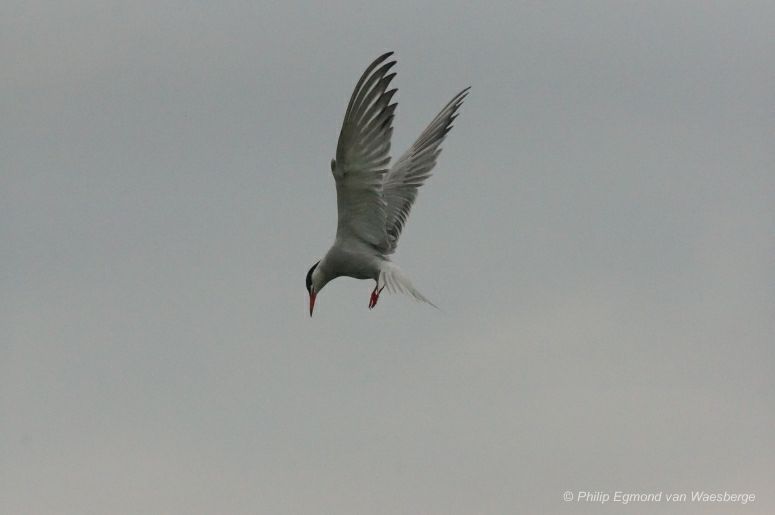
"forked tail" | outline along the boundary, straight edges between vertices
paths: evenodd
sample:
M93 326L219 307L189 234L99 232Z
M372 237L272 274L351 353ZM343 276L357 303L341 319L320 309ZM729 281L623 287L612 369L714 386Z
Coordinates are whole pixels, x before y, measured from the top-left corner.
M384 285L390 293L402 293L412 296L415 300L427 303L438 309L440 309L417 290L412 284L408 277L397 266L387 260L382 264L379 277L378 285L381 289Z

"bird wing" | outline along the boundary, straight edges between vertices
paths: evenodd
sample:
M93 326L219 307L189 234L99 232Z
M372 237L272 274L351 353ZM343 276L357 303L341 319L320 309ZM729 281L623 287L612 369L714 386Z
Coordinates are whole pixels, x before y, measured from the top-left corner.
M388 73L397 61L384 62L393 54L388 52L376 59L365 71L358 82L349 101L337 145L336 156L331 165L336 184L338 212L337 240L344 241L353 238L364 242L377 249L383 250L387 240L386 229L386 213L387 205L383 196L383 182L390 159L389 153L394 113L397 104L390 102L397 89L387 89L396 73Z
M431 174L441 150L440 146L446 135L452 129L452 123L457 116L457 112L470 88L465 88L452 99L438 114L409 149L393 165L384 180L383 193L386 204L387 253L392 253L395 249L402 230L418 193L418 189Z

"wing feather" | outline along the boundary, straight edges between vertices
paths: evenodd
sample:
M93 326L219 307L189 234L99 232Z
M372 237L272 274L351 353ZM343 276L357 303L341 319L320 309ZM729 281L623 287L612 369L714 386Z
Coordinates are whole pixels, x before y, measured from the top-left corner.
M409 149L393 165L384 180L383 191L386 207L387 252L392 253L395 249L402 230L418 193L418 189L431 174L441 150L440 146L446 135L451 129L460 107L470 88L465 88L452 99L438 114Z
M383 64L393 53L388 52L375 60L365 71L357 83L349 102L340 133L335 159L332 163L332 172L336 181L338 213L337 240L354 238L381 250L388 239L386 229L387 205L383 195L383 182L390 159L389 155L393 121L396 104L389 103L397 90L388 88L396 73L387 73L397 62L393 60Z

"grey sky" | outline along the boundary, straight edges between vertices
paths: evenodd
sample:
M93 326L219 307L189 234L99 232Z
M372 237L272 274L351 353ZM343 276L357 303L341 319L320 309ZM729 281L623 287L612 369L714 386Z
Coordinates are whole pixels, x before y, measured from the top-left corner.
M775 6L770 2L492 2L477 6L464 2L294 5L238 2L4 2L0 6L0 310L0 512L46 514L333 513L337 514L672 513L774 513L775 320L775 42ZM394 295L367 310L372 283L340 278L326 287L309 319L303 282L306 271L329 248L336 225L335 191L328 166L350 92L365 65L385 50L396 50L399 94L393 155L401 153L454 93L473 86L431 181L421 191L395 259L442 312ZM691 492L699 489L757 494L754 504L610 505L563 503L564 490Z

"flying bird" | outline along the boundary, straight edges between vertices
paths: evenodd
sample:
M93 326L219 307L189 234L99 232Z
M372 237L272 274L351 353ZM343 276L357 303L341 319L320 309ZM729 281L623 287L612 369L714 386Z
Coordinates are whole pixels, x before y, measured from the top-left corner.
M388 52L375 59L363 73L356 85L347 107L331 169L336 184L338 219L335 241L324 257L311 267L306 276L306 287L309 294L309 312L312 317L316 297L327 283L339 276L376 280L376 285L371 293L368 308L374 308L384 287L393 293L405 293L420 301L436 306L415 289L408 277L390 260L420 187L431 174L441 150L440 145L449 131L470 88L462 89L438 114L409 149L389 168L393 117L397 104L390 101L398 89L388 89L396 74L390 71L397 61L387 61L394 53Z

